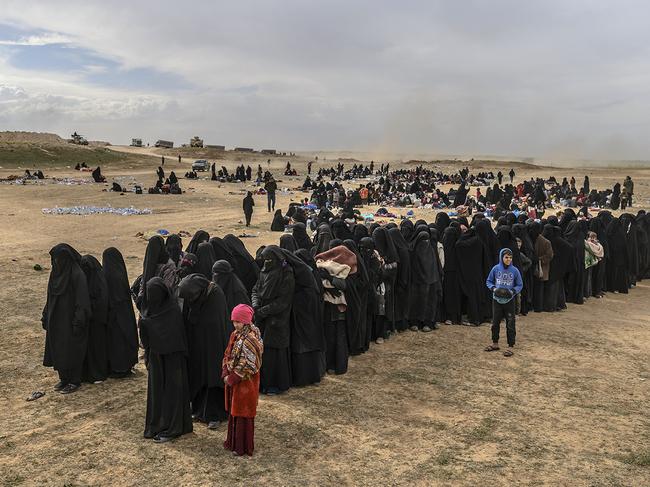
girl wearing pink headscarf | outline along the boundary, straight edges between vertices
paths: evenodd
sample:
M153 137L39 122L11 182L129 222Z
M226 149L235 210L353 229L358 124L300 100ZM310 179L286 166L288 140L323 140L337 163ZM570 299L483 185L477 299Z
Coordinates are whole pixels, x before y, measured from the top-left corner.
M231 319L235 329L232 333L224 355L222 366L222 375L225 386L225 409L229 413L227 437L224 446L238 456L245 455L252 456L254 449L254 421L259 396L260 378L260 370L262 362L263 345L259 329L253 325L253 308L246 304L239 304L232 310Z

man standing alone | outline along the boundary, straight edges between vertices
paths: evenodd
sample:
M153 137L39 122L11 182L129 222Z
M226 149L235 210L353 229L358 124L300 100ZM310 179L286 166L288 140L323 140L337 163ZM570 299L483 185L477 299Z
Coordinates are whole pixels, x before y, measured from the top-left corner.
M277 184L272 175L264 186L265 191L267 192L267 196L268 212L275 211L275 193L277 189Z

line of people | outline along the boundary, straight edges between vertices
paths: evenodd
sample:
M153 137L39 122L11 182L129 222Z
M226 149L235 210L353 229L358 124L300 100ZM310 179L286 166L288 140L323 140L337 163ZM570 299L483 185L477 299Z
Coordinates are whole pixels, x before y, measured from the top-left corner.
M513 263L523 283L504 302L513 302L517 313L552 312L608 292L626 293L638 281L650 275L650 216L643 212L616 217L606 210L586 220L568 208L563 214L538 221L508 213L495 223L478 213L471 220L438 212L435 222L403 220L400 225L349 224L336 216L320 222L312 238L301 223L280 238L279 245L261 246L253 257L234 234L221 239L199 230L184 248L178 235L150 238L145 253L142 273L129 289L140 315L140 337L149 374L145 436L161 443L193 430L192 421L202 422L212 429L229 419L227 446L240 454L252 454L253 422L259 392L270 395L319 382L326 373L346 374L350 356L361 354L394 335L407 330L431 332L441 323L478 325L502 317L492 315L498 295L493 285ZM103 267L91 256L82 257L67 244L52 248L52 267L42 325L46 330L45 365L53 366L60 374L59 390L73 393L83 380L102 380L107 374L94 374L97 369L126 374L137 361L138 344L124 261L116 248L104 251ZM224 400L237 386L246 390L235 402L246 405L239 420ZM232 376L233 346L249 373Z

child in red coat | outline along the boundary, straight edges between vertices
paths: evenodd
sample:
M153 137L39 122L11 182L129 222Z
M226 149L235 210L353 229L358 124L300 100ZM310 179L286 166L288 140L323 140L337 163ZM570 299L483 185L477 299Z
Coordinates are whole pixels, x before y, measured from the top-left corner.
M245 304L239 304L232 310L231 319L235 329L232 333L224 355L222 366L222 375L225 385L225 408L229 413L227 438L223 446L239 456L246 454L252 456L254 449L254 421L259 396L260 376L260 370L262 361L263 345L259 329L253 325L253 308Z

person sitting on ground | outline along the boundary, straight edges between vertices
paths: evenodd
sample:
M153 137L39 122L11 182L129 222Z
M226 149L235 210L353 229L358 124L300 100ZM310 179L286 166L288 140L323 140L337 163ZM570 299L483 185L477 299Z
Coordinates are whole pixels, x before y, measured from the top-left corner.
M99 166L94 170L93 169L92 174L93 180L97 183L101 183L106 181L105 177L101 174L101 170Z
M493 293L492 311L493 315L491 331L492 339L492 344L485 348L485 351L499 351L499 337L501 320L505 317L506 325L508 349L504 352L504 356L508 357L512 356L516 333L515 322L515 296L520 293L523 287L523 283L520 272L512 263L514 253L508 248L503 248L500 252L500 262L492 268L486 280L486 285Z

